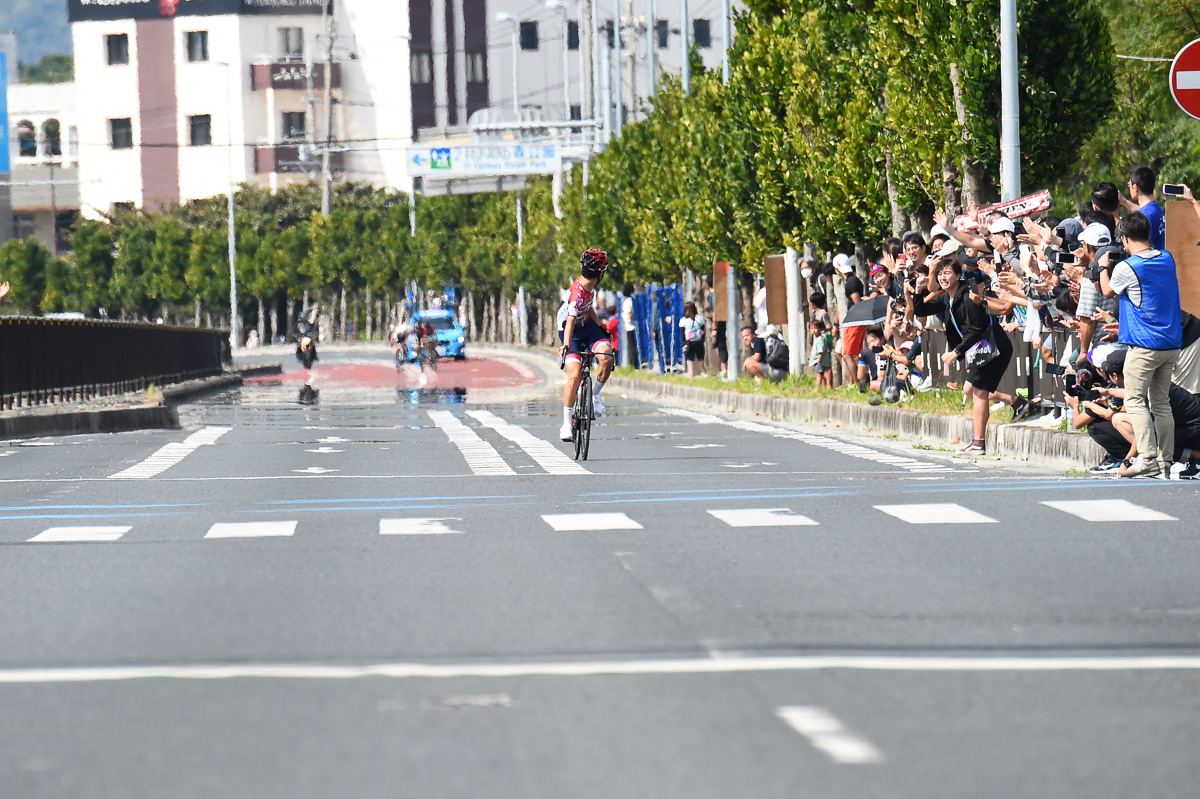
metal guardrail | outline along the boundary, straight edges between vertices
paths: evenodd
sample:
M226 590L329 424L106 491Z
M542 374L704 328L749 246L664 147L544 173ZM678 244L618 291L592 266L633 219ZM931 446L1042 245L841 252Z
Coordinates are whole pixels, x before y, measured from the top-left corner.
M151 383L161 385L220 374L229 360L228 331L167 327L156 325L87 320L67 320L0 316L0 409L6 410L58 402L71 402L144 389Z

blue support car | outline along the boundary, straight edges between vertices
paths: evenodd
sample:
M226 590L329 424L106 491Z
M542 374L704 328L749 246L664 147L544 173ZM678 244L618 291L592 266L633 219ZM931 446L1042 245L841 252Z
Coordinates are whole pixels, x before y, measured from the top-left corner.
M422 310L415 313L410 323L414 327L419 324L428 324L433 327L437 341L438 357L452 357L459 361L465 359L465 330L460 326L456 314L449 310ZM406 360L413 363L416 359L416 352L409 352Z

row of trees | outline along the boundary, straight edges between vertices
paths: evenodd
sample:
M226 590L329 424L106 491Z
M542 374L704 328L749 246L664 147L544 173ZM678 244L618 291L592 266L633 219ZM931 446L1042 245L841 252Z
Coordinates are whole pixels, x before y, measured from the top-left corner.
M718 257L756 271L764 254L813 241L823 250L844 249L913 227L927 227L934 208L957 209L996 198L1000 101L998 3L993 0L750 0L731 50L732 75L727 85L694 59L690 92L672 77L663 78L652 110L593 159L586 186L579 166L567 175L560 220L553 212L550 179L532 179L523 191L525 241L518 247L515 196L508 194L420 198L415 235L411 235L407 196L356 184L339 185L329 217L319 214L319 189L308 184L274 192L243 185L236 198L237 273L244 318L266 339L291 326L291 314L315 301L334 310L338 331L354 320L361 331L376 333L394 321L400 286L457 287L467 295L472 325L490 337L505 334L506 309L519 286L551 307L583 248L600 245L611 252L615 266L610 284L677 280L683 269L705 270ZM1200 35L1200 21L1186 0L1021 0L1019 7L1022 175L1026 190L1056 186L1060 201L1072 201L1096 179L1121 179L1136 163L1150 163L1175 181L1200 178L1200 138L1167 96L1165 63L1116 59L1117 50L1160 58ZM223 196L154 214L126 211L105 222L82 222L74 232L74 255L54 260L35 242L11 243L0 251L0 275L14 283L13 305L26 312L75 311L200 324L227 323L229 285Z

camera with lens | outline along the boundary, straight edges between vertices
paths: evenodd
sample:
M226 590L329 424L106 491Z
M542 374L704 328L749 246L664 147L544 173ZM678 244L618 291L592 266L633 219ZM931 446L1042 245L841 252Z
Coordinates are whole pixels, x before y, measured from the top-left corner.
M1129 258L1130 254L1126 251L1122 249L1109 250L1107 255L1108 263L1107 269L1111 277L1112 270L1116 265ZM1089 280L1095 283L1099 283L1100 279L1100 273L1102 268L1099 262L1105 256L1099 256L1085 272L1085 277Z
M1095 401L1099 400L1101 395L1094 388L1095 375L1089 369L1081 369L1076 374L1064 376L1064 390L1067 395L1077 398L1080 402Z

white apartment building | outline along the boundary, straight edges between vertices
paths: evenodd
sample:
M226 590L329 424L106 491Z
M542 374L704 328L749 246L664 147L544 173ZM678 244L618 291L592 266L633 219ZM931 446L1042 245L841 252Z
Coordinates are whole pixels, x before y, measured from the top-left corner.
M8 86L8 113L12 134L8 140L12 218L12 235L19 239L35 236L52 249L67 245L62 232L73 222L79 208L78 163L78 137L75 104L75 86L71 83L47 84L14 84Z
M330 45L323 29L324 0L68 0L75 59L75 112L82 211L85 216L103 215L119 204L150 209L225 193L231 183L254 183L270 187L319 175L318 149L326 142L325 61ZM543 119L591 118L584 108L579 39L580 1L570 0L549 8L543 0L333 0L332 138L338 145L332 161L337 177L408 191L413 185L405 150L418 139L467 135L470 117L485 109L508 111L511 120L514 52L519 106L525 115ZM648 95L646 0L621 1L621 86L627 121L637 119L638 97ZM719 0L692 2L691 30L709 67L719 67L721 55ZM659 69L678 72L681 56L678 9L658 8L654 37ZM615 52L607 48L614 8L597 4L599 63L615 64Z

